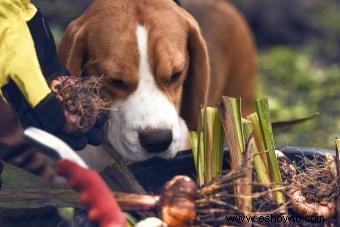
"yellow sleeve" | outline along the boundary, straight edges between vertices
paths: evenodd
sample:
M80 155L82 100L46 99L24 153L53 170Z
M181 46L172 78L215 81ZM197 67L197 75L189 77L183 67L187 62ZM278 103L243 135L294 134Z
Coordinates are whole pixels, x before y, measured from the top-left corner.
M3 19L0 24L0 87L2 87L8 83L11 78L14 81L28 102L33 108L43 100L51 91L42 73L34 46L34 42L26 22L28 20L35 14L36 8L26 0L0 0L0 20ZM22 7L17 8L17 4ZM20 5L21 2L24 5Z

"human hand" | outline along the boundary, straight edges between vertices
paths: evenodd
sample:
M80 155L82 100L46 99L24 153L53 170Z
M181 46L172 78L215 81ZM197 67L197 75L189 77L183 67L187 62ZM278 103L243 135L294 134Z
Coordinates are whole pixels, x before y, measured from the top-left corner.
M77 77L67 76L60 76L52 80L50 84L51 89L58 99L62 104L64 108L64 114L66 119L66 123L62 135L59 136L70 144L74 149L72 138L67 138L71 134L75 136L77 140L83 143L88 143L92 145L98 145L102 142L104 135L104 130L102 129L107 120L107 110L109 107L109 103L104 101L100 96L100 86L101 88L100 80L95 78L87 78L85 79Z

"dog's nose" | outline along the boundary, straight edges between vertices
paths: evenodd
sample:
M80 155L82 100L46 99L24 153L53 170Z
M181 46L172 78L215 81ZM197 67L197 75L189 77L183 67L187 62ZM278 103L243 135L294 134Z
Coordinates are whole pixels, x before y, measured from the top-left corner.
M139 138L139 140L143 148L147 151L151 153L158 153L167 150L171 143L173 139L172 134L172 130L144 130L138 132Z

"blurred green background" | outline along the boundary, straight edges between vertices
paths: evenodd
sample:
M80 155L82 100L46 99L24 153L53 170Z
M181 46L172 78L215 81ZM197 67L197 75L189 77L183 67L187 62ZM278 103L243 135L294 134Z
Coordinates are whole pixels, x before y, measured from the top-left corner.
M259 73L258 96L264 96L269 98L273 121L303 117L320 111L320 116L309 122L287 129L275 130L276 143L284 145L297 145L330 148L334 148L334 138L340 135L340 106L337 102L340 98L340 63L340 1L336 0L235 0L231 1L244 13L254 32L259 51L258 59L260 68ZM87 0L35 0L34 2L39 6L50 23L57 42L61 39L64 30L68 23L81 14L91 1Z

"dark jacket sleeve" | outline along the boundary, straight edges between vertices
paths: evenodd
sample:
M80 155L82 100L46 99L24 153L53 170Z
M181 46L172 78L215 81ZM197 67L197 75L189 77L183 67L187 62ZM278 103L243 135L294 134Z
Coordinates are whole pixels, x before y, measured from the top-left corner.
M27 0L0 0L0 51L1 55L0 62L0 95L12 106L19 116L24 127L33 125L42 127L50 131L57 131L63 128L65 124L64 112L61 104L52 93L48 85L48 81L59 75L66 75L67 71L62 66L59 62L53 37L47 24L38 10Z

